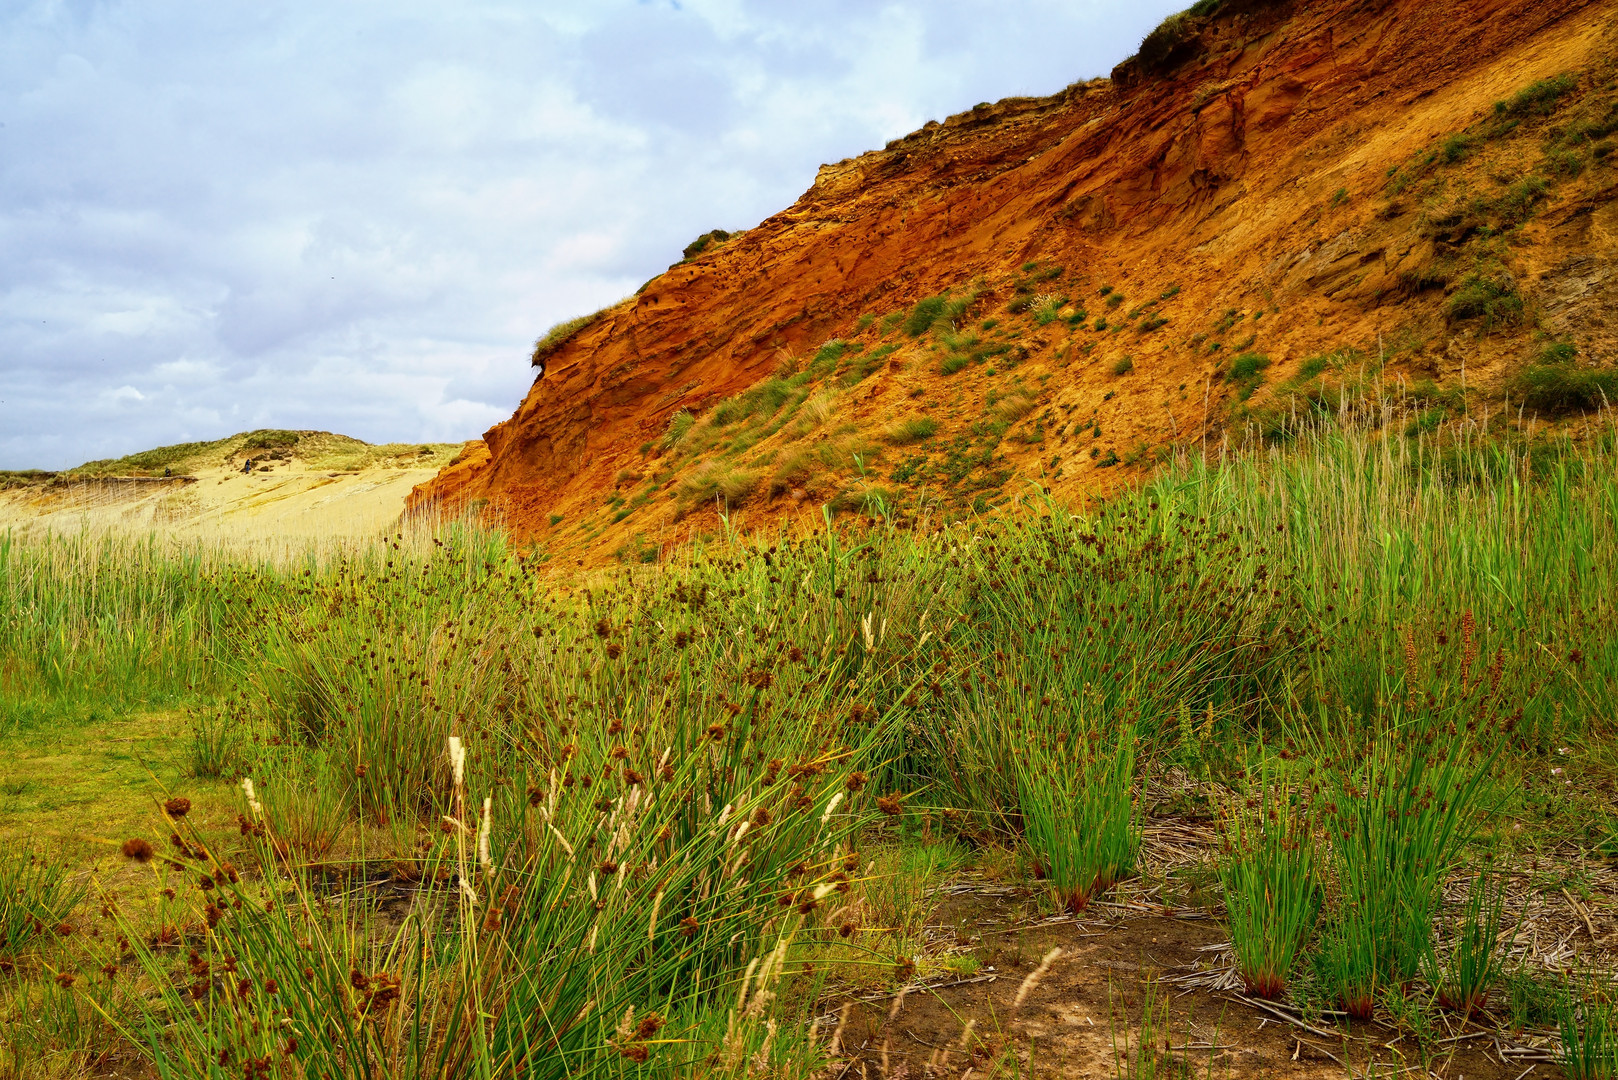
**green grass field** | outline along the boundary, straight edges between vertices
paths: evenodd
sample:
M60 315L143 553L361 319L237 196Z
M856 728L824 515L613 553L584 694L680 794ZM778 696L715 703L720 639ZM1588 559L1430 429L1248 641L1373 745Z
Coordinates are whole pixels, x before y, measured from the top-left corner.
M941 887L968 877L1021 891L1034 915L1106 920L1109 897L1177 891L1227 928L1242 989L1321 1025L1376 1023L1435 1056L1456 1021L1540 1035L1571 1076L1614 1076L1618 1028L1596 925L1608 901L1590 870L1618 851L1613 725L1618 718L1618 447L1610 432L1577 445L1478 435L1464 424L1413 438L1388 426L1304 435L1287 448L1170 464L1148 483L1078 516L1029 495L1020 514L899 531L876 523L801 537L719 538L668 563L573 576L489 533L454 526L332 554L247 562L240 554L105 537L0 544L0 1076L216 1077L877 1076L888 1058L842 1037L853 999L973 975L990 954L941 944L929 920ZM1042 1075L1034 1047L999 1013L973 1017L933 1066L980 1076ZM1592 931L1549 961L1506 934L1523 895L1567 901ZM1172 882L1143 850L1169 821L1199 826L1209 841ZM1533 864L1510 904L1483 903L1510 869ZM1017 1008L1059 960L1047 953L1018 986ZM1115 1071L1140 1076L1157 1058L1137 1048ZM1149 982L1141 1032L1161 1022Z

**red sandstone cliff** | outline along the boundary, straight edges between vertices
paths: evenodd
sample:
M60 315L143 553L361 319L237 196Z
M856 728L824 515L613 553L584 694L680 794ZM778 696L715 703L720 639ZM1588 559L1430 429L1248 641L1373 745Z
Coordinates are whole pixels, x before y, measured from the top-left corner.
M1546 339L1576 340L1583 362L1613 363L1618 292L1618 179L1599 122L1613 106L1618 27L1614 4L1580 0L1342 0L1274 5L1228 0L1225 10L1182 34L1186 61L1162 73L1133 64L1048 98L1010 100L954 116L857 158L826 166L794 206L658 277L557 349L517 412L412 497L414 506L475 503L519 533L572 557L650 551L714 516L716 504L754 525L835 505L899 510L980 511L1016 493L1023 477L1069 498L1106 487L1149 465L1156 447L1225 438L1310 375L1305 358L1328 355L1342 380L1356 363L1394 383L1417 384L1494 395ZM943 292L957 297L977 294L950 326L912 337L889 316ZM1565 75L1563 93L1506 125L1496 107L1537 81ZM1522 310L1467 317L1456 293L1494 281ZM1578 164L1555 165L1561 128L1589 124ZM715 406L774 377L765 397L726 414ZM1232 356L1258 354L1270 365L1234 378ZM665 437L680 411L694 414L695 438ZM1518 214L1507 196L1535 178L1545 181ZM864 347L828 360L816 350L830 339Z

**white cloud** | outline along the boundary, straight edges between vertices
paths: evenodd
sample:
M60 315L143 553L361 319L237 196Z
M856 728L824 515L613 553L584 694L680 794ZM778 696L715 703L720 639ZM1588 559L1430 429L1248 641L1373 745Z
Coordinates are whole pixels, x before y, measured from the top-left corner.
M931 119L1013 93L1043 93L1105 71L1174 5L1103 0L823 0L574 0L515 5L496 0L247 6L170 2L25 0L0 9L0 302L0 467L55 466L257 426L324 427L375 440L471 437L511 413L529 384L528 346L550 324L617 299L670 263L690 238L712 227L747 227L788 204L812 182L816 166L870 149Z

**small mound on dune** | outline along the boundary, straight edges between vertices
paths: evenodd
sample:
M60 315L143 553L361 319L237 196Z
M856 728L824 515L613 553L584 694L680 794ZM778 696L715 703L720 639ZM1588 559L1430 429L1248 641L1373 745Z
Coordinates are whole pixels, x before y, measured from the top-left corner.
M24 533L98 531L153 533L216 541L230 545L373 536L396 526L411 489L429 479L463 453L464 443L369 443L340 434L308 430L259 429L216 440L175 444L112 459L96 460L63 472L33 471L0 474L0 529Z

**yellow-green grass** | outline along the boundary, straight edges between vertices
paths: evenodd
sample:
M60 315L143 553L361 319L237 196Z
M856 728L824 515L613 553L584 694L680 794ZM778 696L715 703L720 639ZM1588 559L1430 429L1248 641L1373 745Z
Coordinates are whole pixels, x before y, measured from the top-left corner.
M215 828L233 823L238 804L230 781L197 779L186 775L189 723L181 712L138 712L60 720L0 735L0 755L6 763L0 785L0 842L10 847L35 845L97 872L102 878L125 876L127 865L116 850L124 839L150 829L155 800L163 791L185 793L196 805L195 815Z
M1371 760L1387 775L1410 765L1408 736L1371 758L1331 748L1325 734L1401 730L1477 744L1491 766L1433 772L1438 799L1466 797L1443 842L1418 848L1422 889L1477 851L1609 844L1614 825L1598 794L1610 775L1618 644L1618 477L1610 441L1543 451L1476 435L1437 443L1383 427L1305 434L1293 448L1181 463L1082 516L1033 500L1026 516L928 531L877 529L711 541L665 564L576 577L495 535L452 526L350 550L254 561L227 551L88 537L0 543L0 723L22 766L5 828L68 838L68 856L101 856L102 821L156 844L177 866L124 873L117 890L179 882L175 900L121 899L104 933L41 941L10 1001L57 993L56 970L78 973L67 1002L4 1029L29 1068L83 1067L98 1044L187 1076L224 1051L356 1076L329 1063L332 1038L360 1040L383 1075L616 1075L646 1056L647 1075L737 1074L768 1037L782 1075L808 1075L821 1054L807 1028L829 976L867 986L879 970L913 975L916 899L945 866L928 854L939 827L1003 865L1034 808L1073 820L1141 790L1102 784L1079 799L1046 799L1017 733L1101 740L1127 730L1138 777L1180 764L1209 779L1214 800L1246 797L1250 762L1267 758L1282 780L1347 793ZM171 924L210 966L233 958L257 992L273 977L303 1036L289 1058L237 984L201 980L160 932ZM354 875L391 875L419 889L402 919ZM197 802L185 818L157 813L154 796L179 791ZM1364 866L1333 859L1326 894L1335 898ZM1580 769L1577 790L1548 775L1549 754ZM144 792L134 748L152 750ZM96 901L67 917L97 927ZM620 1028L627 1008L658 1022ZM32 786L55 770L61 794ZM252 777L254 800L226 784Z

